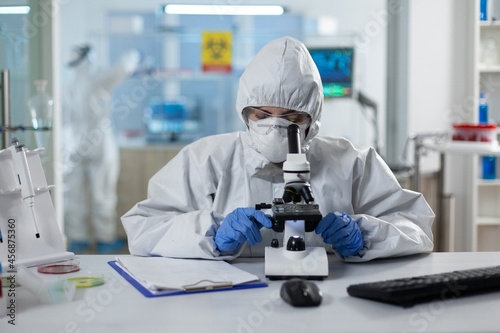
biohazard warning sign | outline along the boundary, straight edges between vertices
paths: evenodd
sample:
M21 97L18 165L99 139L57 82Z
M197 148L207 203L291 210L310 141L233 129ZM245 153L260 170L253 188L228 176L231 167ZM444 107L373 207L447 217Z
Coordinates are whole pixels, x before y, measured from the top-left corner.
M202 35L202 68L203 72L210 72L229 73L232 69L231 63L232 43L232 32L204 32Z

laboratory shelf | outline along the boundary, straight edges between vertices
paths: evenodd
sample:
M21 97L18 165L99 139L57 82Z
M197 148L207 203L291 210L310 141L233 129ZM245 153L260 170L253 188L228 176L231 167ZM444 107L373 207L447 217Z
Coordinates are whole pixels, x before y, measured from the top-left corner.
M477 142L467 141L449 141L444 143L438 143L430 142L425 145L427 148L441 152L447 153L466 154L495 155L500 155L500 147L497 141L490 143Z
M476 219L475 224L478 226L500 226L500 217L482 216L477 216Z
M495 186L500 186L500 179L490 179L492 180L484 179L478 179L477 181L477 185L482 187Z
M458 141L448 141L425 144L427 148L448 156L454 161L462 161L461 169L464 173L461 180L464 185L461 189L455 188L459 195L463 195L463 202L455 207L455 216L463 215L456 220L462 223L466 251L500 251L500 179L487 180L481 178L482 172L482 156L500 156L500 147L497 141L489 143ZM497 86L500 73L500 60L498 56L500 48L500 20L490 19L494 17L500 17L500 0L488 0L488 21L480 21L480 14L481 0L476 0L468 2L468 20L464 22L471 33L466 38L469 45L467 57L470 61L464 70L471 76L467 83L469 91L467 95L473 99L469 113L453 121L458 122L479 123L479 99L480 93L484 93L488 102L489 120L498 123L500 116L500 91ZM498 178L500 178L500 168L497 164L496 169Z
M165 70L160 68L156 68L149 72L139 72L127 80L143 80L149 77L160 80L198 80L196 81L205 80L219 80L229 78L239 79L239 75L233 72L229 73L206 73L189 69L169 70Z
M480 73L500 73L500 65L479 65L479 69L478 67Z
M494 20L490 20L486 21L480 21L480 24L479 24L481 28L500 28L500 21Z

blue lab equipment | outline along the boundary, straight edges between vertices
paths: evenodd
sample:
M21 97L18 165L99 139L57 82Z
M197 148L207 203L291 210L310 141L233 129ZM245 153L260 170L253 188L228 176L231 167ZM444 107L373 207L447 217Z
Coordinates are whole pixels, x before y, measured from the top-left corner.
M327 48L310 48L309 50L310 54L318 69L322 81L324 97L326 98L341 97L351 97L353 94L353 87L355 78L353 74L354 64L354 48L350 47L329 47Z
M494 156L483 156L482 159L482 173L483 179L496 179L496 157Z
M488 123L489 119L488 118L488 106L484 93L480 93L479 106L479 123Z
M218 249L222 252L227 252L237 250L246 240L252 246L262 241L260 230L263 226L270 228L272 227L272 223L268 216L261 211L251 207L245 208L238 208L226 216L223 222L217 231L215 238L215 242Z
M335 250L345 257L356 255L363 247L363 237L356 222L352 217L345 213L335 212L331 212L324 217L319 223L315 230L316 234L321 234L325 243L331 244Z
M482 156L482 179L496 179L496 156ZM488 105L484 93L480 93L479 108L479 123L483 123L487 124L489 122L488 111Z
M163 102L151 104L149 108L145 110L145 117L147 133L147 141L177 141L184 128L184 122L187 117L187 112L185 104L180 101L165 101Z
M481 0L480 5L480 20L482 21L486 21L488 20L487 11L487 0Z

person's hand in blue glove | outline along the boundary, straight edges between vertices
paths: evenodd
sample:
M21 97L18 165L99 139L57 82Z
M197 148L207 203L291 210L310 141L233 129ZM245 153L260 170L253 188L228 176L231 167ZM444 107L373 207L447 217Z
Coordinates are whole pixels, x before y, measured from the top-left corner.
M363 247L363 237L356 222L352 217L345 213L336 212L332 212L328 214L320 221L315 230L316 234L321 234L322 237L325 243L331 244L335 250L345 257L356 255Z
M229 252L238 249L246 240L252 246L262 241L260 230L263 226L270 228L272 227L272 223L268 216L261 211L254 208L249 207L247 208L238 208L226 216L216 233L215 238L215 243L219 251L224 252Z

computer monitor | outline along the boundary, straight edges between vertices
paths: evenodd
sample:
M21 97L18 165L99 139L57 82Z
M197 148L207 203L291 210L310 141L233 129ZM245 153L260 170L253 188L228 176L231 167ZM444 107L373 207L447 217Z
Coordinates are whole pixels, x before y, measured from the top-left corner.
M309 51L319 71L323 84L324 98L349 97L353 97L353 81L354 51L354 47L326 47L324 48L309 48Z

